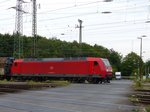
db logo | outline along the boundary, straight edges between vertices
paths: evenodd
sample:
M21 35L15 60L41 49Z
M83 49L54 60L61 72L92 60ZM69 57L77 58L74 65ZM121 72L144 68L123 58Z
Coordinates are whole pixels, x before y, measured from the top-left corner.
M55 68L52 66L50 66L50 70L53 70Z

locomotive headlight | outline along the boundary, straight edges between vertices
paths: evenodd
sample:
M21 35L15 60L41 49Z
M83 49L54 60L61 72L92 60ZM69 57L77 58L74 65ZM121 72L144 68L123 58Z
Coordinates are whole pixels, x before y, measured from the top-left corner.
M112 72L112 69L108 68L105 70L108 72Z
M107 67L106 71L109 72L109 69Z
M52 66L50 66L50 70L53 70L55 68Z

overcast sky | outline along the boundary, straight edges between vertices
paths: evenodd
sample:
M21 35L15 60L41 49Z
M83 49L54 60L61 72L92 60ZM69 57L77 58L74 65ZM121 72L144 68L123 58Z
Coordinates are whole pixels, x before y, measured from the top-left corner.
M69 41L75 41L73 40L79 41L79 29L75 27L79 24L78 19L81 19L83 22L83 37L82 41L92 45L96 44L101 45L109 49L113 49L121 54L126 55L132 51L139 54L140 50L140 39L137 39L137 37L141 37L143 35L147 35L143 39L143 58L145 61L150 58L150 23L146 23L146 21L150 21L150 0L115 0L112 2L105 2L98 0L37 0L38 13L37 18L37 23L38 29L37 31L38 35L44 36L48 38L55 37L62 40ZM14 9L7 9L16 5L16 0L0 0L0 33L4 34L8 33L12 34L15 28L15 19L16 13ZM25 0L30 3L23 4L23 9L30 13L24 14L23 19L23 34L30 36L32 33L32 14L31 16L32 9L32 5L30 0ZM101 13L106 11L113 12L108 14Z

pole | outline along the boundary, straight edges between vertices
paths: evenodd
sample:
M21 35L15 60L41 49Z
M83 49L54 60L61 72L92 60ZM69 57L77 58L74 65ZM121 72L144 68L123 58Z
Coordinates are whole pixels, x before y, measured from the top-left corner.
M140 82L142 79L142 38L139 39L141 40L140 43L141 41L140 46L140 59L141 57L140 62Z
M142 60L142 41L143 37L146 37L146 35L143 35L140 37L137 38L140 39L140 59L141 57L139 65L139 71L140 81L143 79L142 76L143 78L142 73L142 69L143 65Z
M33 12L31 13L33 13L32 17L33 15L32 20L32 29L33 43L33 57L36 57L36 50L37 36L37 9L36 0L32 0L33 2Z
M141 82L142 78L142 38L138 38L140 39L140 59L141 57L140 61L139 65L140 63L139 70L139 77Z
M140 50L140 56L142 60L142 38L139 39L141 39Z
M82 25L83 21L79 19L78 18L79 25L80 23L79 30L79 44L83 43L82 42Z

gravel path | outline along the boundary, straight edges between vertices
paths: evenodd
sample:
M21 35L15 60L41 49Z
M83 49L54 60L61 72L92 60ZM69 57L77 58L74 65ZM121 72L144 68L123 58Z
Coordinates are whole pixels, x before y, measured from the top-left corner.
M3 112L131 112L138 107L132 105L132 104L128 99L128 95L130 94L131 90L130 85L131 87L132 82L127 80L121 80L117 81L113 81L109 84L72 84L68 86L64 87L47 89L43 90L34 90L24 91L17 93L7 93L9 94L0 95L0 111Z

